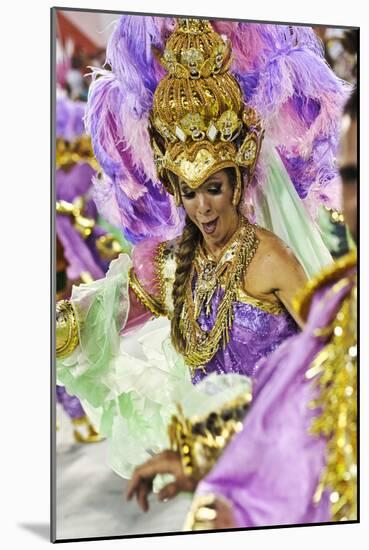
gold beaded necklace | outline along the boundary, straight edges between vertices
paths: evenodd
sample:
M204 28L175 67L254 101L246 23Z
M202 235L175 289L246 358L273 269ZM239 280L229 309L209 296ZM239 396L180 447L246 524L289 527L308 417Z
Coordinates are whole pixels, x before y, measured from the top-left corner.
M198 245L194 261L185 291L185 298L181 316L180 329L186 342L184 357L186 363L192 371L198 368L204 368L217 352L221 341L224 349L229 340L229 334L233 321L233 305L237 297L237 290L250 263L257 249L259 242L256 237L255 226L251 225L242 215L238 228L228 243L223 248L217 263L206 255L200 244ZM219 305L215 322L211 330L207 332L200 327L197 320L204 306L206 315L211 315L211 302L215 292L220 285L224 288L224 295ZM197 278L194 291L192 293L192 281L197 272Z

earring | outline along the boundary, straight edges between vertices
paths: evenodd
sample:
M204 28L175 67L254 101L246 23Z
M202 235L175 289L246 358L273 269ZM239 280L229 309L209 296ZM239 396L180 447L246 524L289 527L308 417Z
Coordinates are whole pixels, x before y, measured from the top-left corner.
M241 199L242 193L243 184L241 172L238 166L236 168L236 181L234 189L234 191L232 199L232 205L236 207L239 205Z
M237 173L237 177L236 182L234 189L232 200L232 202L233 206L237 207L240 201L241 197L241 188L242 190L241 182L241 178L239 173Z
M238 206L239 203L241 198L241 191L239 185L237 185L234 190L233 196L232 198L232 202L233 206Z

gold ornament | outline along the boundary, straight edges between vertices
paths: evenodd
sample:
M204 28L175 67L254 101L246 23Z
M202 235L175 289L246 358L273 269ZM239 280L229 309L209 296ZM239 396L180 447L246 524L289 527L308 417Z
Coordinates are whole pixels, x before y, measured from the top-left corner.
M68 300L62 300L57 303L56 310L56 357L59 358L68 356L73 352L79 343L78 326L76 314L72 303Z
M237 290L241 285L245 273L257 249L259 243L255 233L255 226L252 225L241 215L239 227L234 235L221 252L219 262L209 260L199 244L185 293L185 299L180 322L180 328L186 342L186 348L183 355L186 363L193 371L198 368L205 368L205 366L217 352L221 341L224 348L229 340L229 333L233 323L233 304L237 299ZM213 328L208 332L202 330L197 321L199 315L204 306L206 314L210 315L211 299L220 284L224 290L224 295L219 305L216 319ZM192 280L197 273L197 280L194 292L192 290Z
M99 165L94 155L90 137L84 134L84 135L78 137L72 141L68 141L60 138L56 138L56 168L67 171L77 163L88 163L94 170L99 171Z
M164 305L157 299L149 294L142 285L138 279L133 268L131 268L129 272L129 283L130 287L139 301L155 316L166 316L167 312Z
M215 522L217 518L217 512L215 508L216 497L213 493L203 495L196 495L194 498L184 524L183 531L194 531L213 530L215 527Z
M323 269L315 276L297 293L292 302L293 307L296 312L303 320L307 319L308 314L312 299L317 290L330 282L333 283L343 277L347 270L356 266L357 260L357 255L356 250L354 250L337 260Z
M170 175L172 173L184 180L191 189L196 189L212 174L225 168L232 167L236 169L238 190L236 195L235 202L241 194L242 182L240 167L245 169L248 179L252 177L258 157L263 136L263 131L260 119L255 111L244 103L241 89L237 81L229 71L231 60L231 44L214 31L210 23L205 20L177 19L177 27L168 40L162 57L158 53L159 60L168 72L160 82L155 90L149 128L158 175L169 193L174 194L176 185Z
M171 449L180 454L184 474L198 481L208 473L235 434L242 430L244 418L252 399L251 392L246 392L230 402L224 405L220 410L211 412L205 418L185 418L181 407L177 406L178 415L172 417L168 430Z
M79 443L94 443L99 442L103 440L102 436L98 433L96 429L86 415L80 418L76 418L72 419L72 423L74 427L73 433L75 441Z
M114 236L109 233L101 236L96 240L96 247L99 252L102 259L110 261L118 257L123 251L122 247L118 240Z
M75 229L76 229L83 239L87 239L91 234L96 222L94 219L83 216L84 205L85 206L83 197L76 197L72 203L62 200L56 202L56 214L68 215L72 217Z
M356 281L344 300L332 324L316 336L327 338L330 334L330 341L316 357L306 375L307 379L313 379L319 393L318 397L310 406L321 411L314 419L310 433L327 438L327 457L326 466L314 495L314 504L319 503L324 492L328 490L331 506L332 521L357 520L357 350L356 321L357 304ZM352 285L352 279L344 278L332 287L332 291L337 292L345 285Z

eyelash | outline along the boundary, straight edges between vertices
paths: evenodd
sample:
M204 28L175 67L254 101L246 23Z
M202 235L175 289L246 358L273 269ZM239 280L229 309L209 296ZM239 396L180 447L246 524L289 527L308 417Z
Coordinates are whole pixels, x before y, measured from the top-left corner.
M217 186L215 187L210 187L206 190L212 195L217 195L221 193L221 186ZM190 200L194 198L195 196L195 192L192 192L188 193L183 193L182 196L184 198Z
M182 197L188 200L194 198L195 196L195 192L191 192L189 193L182 193Z
M210 187L207 191L213 195L215 195L220 194L222 190L221 185L220 186Z

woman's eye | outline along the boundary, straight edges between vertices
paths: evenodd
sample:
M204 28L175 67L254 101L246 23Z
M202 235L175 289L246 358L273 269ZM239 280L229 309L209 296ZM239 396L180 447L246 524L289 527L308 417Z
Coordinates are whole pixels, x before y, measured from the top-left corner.
M195 192L188 192L186 193L182 193L182 197L186 199L191 199L195 197Z
M210 187L208 188L208 192L213 195L216 195L221 193L221 187L220 185L218 186Z

